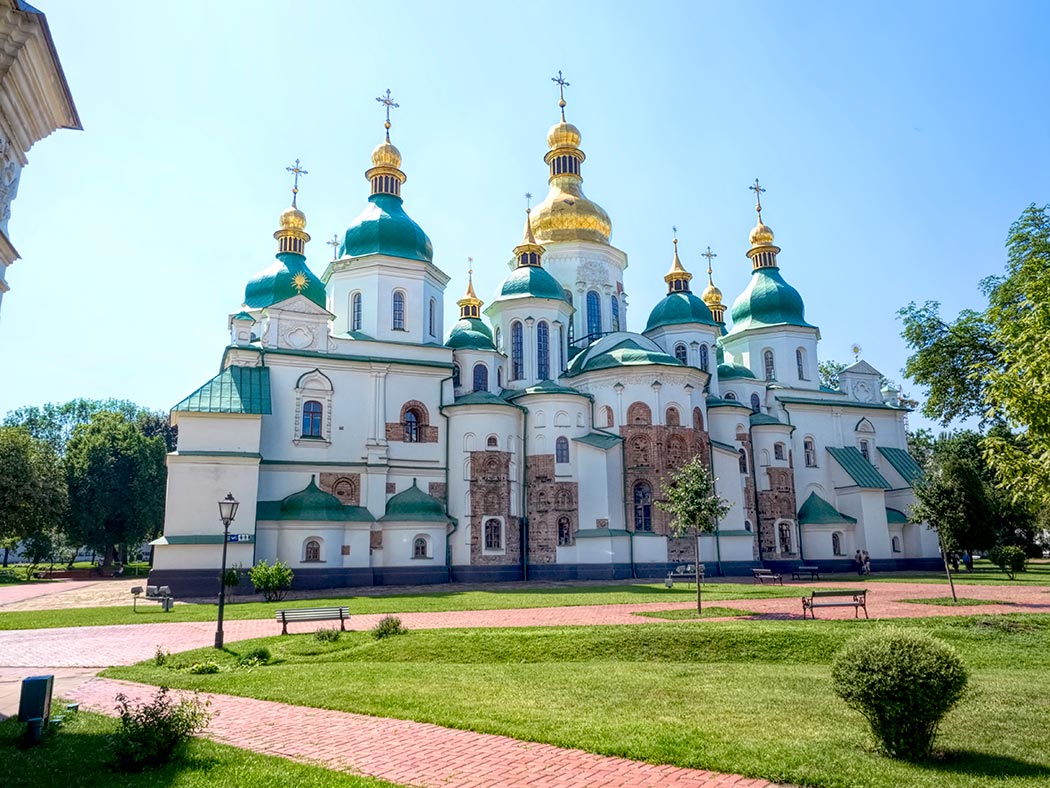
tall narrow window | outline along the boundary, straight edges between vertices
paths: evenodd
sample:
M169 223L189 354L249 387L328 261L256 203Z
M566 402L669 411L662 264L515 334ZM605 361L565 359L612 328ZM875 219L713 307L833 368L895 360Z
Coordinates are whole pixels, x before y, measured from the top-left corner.
M495 332L495 347L498 352L503 352L502 335L500 327L496 327Z
M778 531L781 553L784 554L792 554L791 533L790 525L785 522L781 522L778 526Z
M362 324L362 294L356 291L351 298L351 331L360 331Z
M678 361L684 365L687 364L687 346L683 343L677 343L674 348L674 356Z
M761 403L759 395L756 393L752 393L750 398L751 408L754 413L759 413L761 409Z
M841 543L841 534L835 531L832 535L832 542L833 554L837 556L843 555Z
M702 411L698 408L693 408L693 428L696 430L704 430L704 421Z
M796 359L798 378L801 381L807 379L806 373L805 356L805 350L799 347L796 351Z
M478 392L488 391L488 379L489 381L488 366L480 362L473 367L473 391Z
M739 470L741 474L748 474L748 462L747 455L744 449L740 449L738 452L738 456Z
M305 546L304 555L304 562L318 562L321 560L320 553L320 543L316 540L308 540Z
M521 323L516 321L511 325L511 353L512 369L511 378L518 381L524 377L523 336L523 327Z
M699 351L700 359L700 368L705 372L709 370L709 352L707 344L702 344Z
M680 426L680 414L677 408L673 406L669 406L665 412L665 422L666 426L676 427Z
M785 444L781 442L774 443L774 458L781 461L786 460L786 449Z
M566 371L566 359L564 335L564 330L562 326L559 326L557 332L557 336L559 360L559 373Z
M418 559L424 559L428 557L427 548L428 547L426 538L422 536L418 536L414 539L413 548L413 558Z
M635 485L633 493L634 505L634 521L635 531L652 532L652 487L647 481L640 481Z
M765 380L773 380L775 376L774 356L772 350L765 350L763 353Z
M490 519L485 522L484 529L484 544L486 550L495 551L503 550L503 536L502 523L498 520L494 519Z
M431 298L429 302L429 314L428 318L429 322L429 333L432 337L437 335L436 324L437 326L437 316L436 299Z
M542 381L550 379L549 327L547 321L540 321L537 325L537 331L536 335L537 341L537 378Z
M804 441L804 459L806 467L817 467L815 443L812 438L806 438Z
M864 459L870 462L870 453L869 444L868 440L861 439L859 443L859 449Z
M313 400L309 400L303 403L302 418L302 424L301 437L322 437L322 419L323 407L320 402Z
M399 291L393 293L392 304L392 330L405 331L405 294Z
M420 421L419 416L415 410L410 409L405 413L404 420L404 441L412 443L415 442L420 442Z
M593 341L602 331L601 309L599 294L595 291L589 291L586 296L587 330L590 340Z
M555 446L556 450L556 463L569 463L569 446L568 439L563 436L557 438Z
M612 331L619 331L620 327L619 300L617 296L613 295L610 302L611 310L611 315Z
M561 517L558 521L558 546L567 546L572 544L572 534L571 523L568 517Z
M459 364L454 364L452 372L452 381L454 387L459 387L461 384L461 369Z

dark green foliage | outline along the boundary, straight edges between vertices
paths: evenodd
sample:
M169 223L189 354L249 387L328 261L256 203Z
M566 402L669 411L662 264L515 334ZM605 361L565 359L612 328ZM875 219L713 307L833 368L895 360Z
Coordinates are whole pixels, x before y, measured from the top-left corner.
M330 643L337 642L340 638L342 633L341 630L334 627L321 627L313 633L313 638L320 643Z
M956 651L950 646L922 632L903 629L890 629L871 633L847 644L836 656L832 664L833 689L848 705L865 716L881 748L892 757L907 760L921 760L929 757L940 719L960 700L967 683L968 674Z
M263 593L265 600L269 602L282 601L293 583L294 573L287 565L277 559L272 565L263 559L249 570L249 578L256 592Z
M270 649L264 646L257 646L248 649L240 654L238 658L238 664L243 665L252 665L267 664L272 658Z
M201 662L195 662L189 666L188 670L189 674L200 675L214 674L220 672L220 668L219 664L213 661L203 661Z
M388 615L382 618L371 630L372 636L377 640L406 633L407 629L402 626L400 617Z
M151 411L127 400L110 399L94 400L81 398L65 403L48 403L42 406L26 406L9 412L4 419L3 425L25 427L34 437L49 444L56 453L65 453L67 443L77 425L88 424L96 414L103 412L113 412L121 414L147 437L162 436L168 451L175 451L177 428L170 426L167 414Z
M195 695L176 702L170 697L168 688L162 686L150 702L135 706L122 694L117 695L117 709L120 720L120 728L111 740L117 764L123 770L132 772L163 765L170 761L178 748L184 744L190 737L206 728L211 716L207 710L208 703L202 703Z
M1017 573L1025 571L1027 559L1024 549L1011 545L997 546L989 552L989 559L1003 570L1012 581Z
M50 445L33 437L28 430L18 427L0 427L0 539L22 540L32 536L47 537L47 542L34 546L41 560L48 557L51 547L50 539L61 523L66 507L66 484L60 458Z
M818 362L818 374L820 384L828 388L837 389L839 384L838 375L849 365L829 359Z

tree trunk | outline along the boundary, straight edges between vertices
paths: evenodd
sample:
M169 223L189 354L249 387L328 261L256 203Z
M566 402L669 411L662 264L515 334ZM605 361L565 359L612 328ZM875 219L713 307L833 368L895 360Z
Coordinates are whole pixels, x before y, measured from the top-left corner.
M941 549L943 561L949 584L953 602L957 602L958 601L951 572L948 552L942 539L939 530L938 532L938 537Z
M700 534L698 530L696 537L696 552L695 575L695 579L697 594L697 609L698 617L702 617L702 597L700 577Z
M3 562L2 564L3 568L8 568L9 556L10 548L5 545L3 556Z

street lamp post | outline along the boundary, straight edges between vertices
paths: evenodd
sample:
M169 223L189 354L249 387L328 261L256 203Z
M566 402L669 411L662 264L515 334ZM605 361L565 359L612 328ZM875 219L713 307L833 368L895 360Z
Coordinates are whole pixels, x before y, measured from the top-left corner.
M227 546L229 541L229 528L235 517L239 503L229 492L226 497L218 502L220 517L224 527L220 577L219 575L220 584L217 627L214 644L215 649L223 649L223 619L225 599L225 590Z

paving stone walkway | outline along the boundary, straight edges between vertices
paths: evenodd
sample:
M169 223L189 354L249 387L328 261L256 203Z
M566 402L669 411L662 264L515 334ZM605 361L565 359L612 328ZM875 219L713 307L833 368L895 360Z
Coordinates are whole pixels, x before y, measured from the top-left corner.
M369 775L403 785L430 788L709 788L762 788L773 785L767 781L666 765L657 765L475 732L443 728L437 725L302 707L223 695L206 695L215 714L206 735L221 743L341 771ZM120 691L137 702L151 698L156 688L144 685L96 678L84 683L71 694L86 709L113 714L114 696Z

